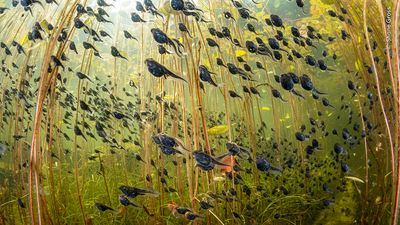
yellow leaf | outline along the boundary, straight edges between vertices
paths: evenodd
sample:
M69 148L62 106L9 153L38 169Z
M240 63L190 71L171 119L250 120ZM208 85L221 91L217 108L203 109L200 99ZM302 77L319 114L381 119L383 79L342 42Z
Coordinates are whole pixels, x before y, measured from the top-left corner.
M235 55L236 53L236 57L241 57L246 55L248 53L246 51L242 50L239 49L238 51L237 49Z
M360 71L360 68L361 62L358 58L355 62L356 71Z
M92 25L93 21L93 17L88 17L84 22L85 25L89 27Z
M271 109L269 107L265 106L260 109L263 111L270 111Z
M174 96L172 95L166 95L162 98L166 100L173 100L174 98Z
M23 45L28 42L29 38L28 40L28 35L25 35L25 36L21 38L20 43L20 45Z
M48 26L48 22L44 19L45 20L41 21L40 26L48 33L49 33Z
M218 125L213 127L212 127L208 129L208 134L213 135L218 135L223 134L227 132L228 132L228 126L226 125Z

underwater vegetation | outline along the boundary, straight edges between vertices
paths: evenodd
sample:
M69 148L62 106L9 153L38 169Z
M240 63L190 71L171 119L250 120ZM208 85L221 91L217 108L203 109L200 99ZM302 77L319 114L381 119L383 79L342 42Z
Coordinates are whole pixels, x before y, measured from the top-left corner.
M399 25L400 1L356 0L100 0L93 1L67 0L0 0L0 57L1 61L0 120L0 224L36 224L258 224L397 224L399 219L400 167Z

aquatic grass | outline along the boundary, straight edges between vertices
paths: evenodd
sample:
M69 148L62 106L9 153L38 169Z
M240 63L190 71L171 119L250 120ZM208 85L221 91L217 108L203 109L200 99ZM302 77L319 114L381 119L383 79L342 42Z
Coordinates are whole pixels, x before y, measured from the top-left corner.
M193 149L198 149L198 140L197 136L195 119L196 113L195 105L190 103L191 107L192 117L191 123L192 127L192 133L193 143L189 137L185 103L186 103L186 96L184 91L185 89L182 83L180 86L181 93L180 91L180 101L182 113L182 117L184 124L184 130L183 128L185 143L185 147ZM196 208L194 197L197 195L198 179L198 168L192 166L193 164L193 158L189 154L191 153L187 152L185 153L186 163L186 169L189 188L189 197L191 202L192 208ZM192 76L189 76L190 72L188 65L189 63L187 56L184 60L184 62L186 65L186 71L189 85L188 90L189 88L189 93L192 93L193 87L193 80ZM194 102L194 98L193 94L190 94L190 102ZM188 48L191 53L191 46L187 44L185 46L186 50ZM182 37L185 39L185 43L189 43L186 35ZM195 174L193 179L192 172L194 168ZM190 59L193 61L193 56L191 55ZM189 25L187 20L185 24Z
M389 39L392 37L389 37L389 36L385 19L384 11L382 2L376 1L380 14L381 18L381 23L382 29L384 32L385 42L384 40L385 46L385 53L386 59L388 66L391 84L392 87L394 91L394 99L395 99L399 98L397 97L398 91L397 91L395 79L393 71L394 70L392 64L391 53L389 43ZM397 107L395 107L396 117L398 117L399 112L397 111Z
M372 65L373 65L373 70L375 77L377 88L378 96L381 108L386 126L387 133L390 146L391 160L391 164L392 178L393 184L396 180L395 167L396 165L395 160L394 143L393 143L391 131L388 118L386 112L384 104L382 98L381 93L380 84L377 72L377 68L375 64L374 57L371 48L371 46L367 29L367 15L366 17L367 9L367 0L364 1L363 11L364 31L366 35L366 41L368 48ZM397 221L398 196L397 192L399 191L397 190L396 190L394 194L394 198L395 198L391 217L393 217L392 222L392 224L395 224L394 221ZM384 24L382 24L386 35L386 29ZM389 51L387 48L387 55L389 55ZM399 187L396 187L396 189L399 189ZM388 43L386 46L388 47Z
M15 172L14 178L15 182L18 186L17 191L18 195L22 195L23 179L24 181L23 174L21 173L17 174L18 169L19 170L18 166L23 160L22 148L24 144L25 143L17 143L19 144L14 147L13 155L14 161L13 168ZM23 124L19 122L20 121L16 118L23 117L25 112L21 109L23 105L24 104L20 101L19 100L15 106L16 116L14 128L14 135L18 135L22 133ZM22 66L21 67L21 71L20 73L18 86L22 89L23 89L22 80L25 79L26 75L26 68L29 61L29 57L27 57L24 61ZM25 212L21 209L18 208L18 212L22 223L26 222L25 218L26 216ZM32 52L28 50L27 56L31 56ZM22 25L17 29L19 30L22 26Z
M77 198L79 203L80 209L82 215L83 223L85 224L87 223L86 218L87 220L83 204L83 199L81 191L81 188L79 180L79 170L78 165L79 161L78 150L78 136L75 132L74 137L73 151L74 153L74 173L76 186L76 190ZM81 63L80 71L84 71L89 77L90 65L91 59L93 55L93 50L85 50L83 56ZM84 85L80 78L78 81L77 90L77 94L76 109L74 125L78 127L79 114L81 95L82 86ZM83 112L82 118L84 118L85 112ZM85 61L86 57L88 59ZM89 38L87 38L88 42Z
M41 160L37 158L38 156L37 150L40 148L40 129L42 114L42 110L45 98L47 92L51 81L54 77L54 71L46 80L45 76L47 75L47 65L49 65L51 53L55 47L56 43L56 38L60 33L62 29L57 29L55 33L50 36L50 41L46 49L46 52L44 56L43 63L41 71L42 79L40 79L38 98L36 108L33 130L31 146L30 164L29 181L29 190L30 196L29 201L29 205L31 217L31 223L36 224L33 201L34 194L33 187L33 183L35 183L36 202L37 208L38 224L42 224L42 197L44 200L44 196L40 196L40 190L39 173L40 169L38 166ZM60 19L58 22L61 28L65 24L66 18L60 17L61 21ZM68 7L68 3L62 10L62 11L66 11ZM72 9L66 15L72 15ZM57 72L57 69L53 70Z
M368 162L369 162L368 152L368 148L367 139L364 139L364 145L365 163L365 185L364 197L367 201L368 200L369 184L369 166ZM358 100L359 111L361 115L362 118L364 115L361 105L360 101L360 97L361 96L357 95L359 102ZM364 131L366 127L364 120L360 119ZM363 218L365 216L365 212L363 212L362 215ZM360 219L363 221L364 218ZM364 211L364 208L363 209Z
M379 168L383 168L383 166L378 166L384 164L385 165L385 163L380 163L377 157L379 157L376 154L381 154L378 152L375 154L375 151L372 149L375 149L375 147L371 147L371 149L370 154L373 156L372 159L376 160L372 162L377 163L378 167ZM380 28L375 26L372 24L370 24L371 27L375 30L379 30ZM378 118L381 116L377 115L378 112L377 112L373 114L373 117L377 119ZM367 169L371 166L368 166L368 162L367 161L365 162L366 168L366 172L368 172ZM389 154L385 154L388 156L387 163L392 162L392 163L394 162L389 159ZM384 179L384 183L382 185L384 186L389 183L390 185L389 181L387 184L386 179ZM364 211L363 215L369 216L369 214L365 212ZM387 104L387 107L390 107L390 102L388 103L384 103ZM365 152L367 152L367 147L365 144ZM375 209L374 214L375 212L377 216L378 214L378 213ZM386 177L384 172L384 174L382 174L382 177ZM355 45L353 40L353 42L354 46L358 45L356 43ZM360 53L358 53L360 56L361 58L362 54ZM395 116L392 120L396 120L396 118ZM374 53L374 55L377 55L379 53ZM377 73L379 73L379 71L374 71ZM366 77L362 79L369 79ZM377 37L377 38L382 39L381 37ZM371 10L375 9L373 8L369 9ZM373 196L376 193L372 193ZM371 20L371 23L374 21L372 20ZM370 207L375 207L371 205ZM386 165L390 165L391 164L386 164ZM388 119L391 120L389 117ZM372 82L376 83L373 81L372 81ZM362 113L362 112L363 111L359 112ZM368 185L368 183L365 184ZM369 193L364 193L367 194ZM373 209L368 209L371 210ZM355 47L354 49L356 49ZM390 100L389 98L388 100ZM363 120L362 122L364 122ZM375 206L377 207L379 206ZM379 209L378 211L380 211ZM382 89L383 91L383 88ZM395 104L396 106L396 103Z
M14 135L18 135L22 134L22 130L23 124L19 125L20 123L17 118L25 116L24 115L24 111L22 111L21 106L23 106L22 102L18 101L16 105L15 106L16 114L15 116ZM22 163L23 158L22 149L24 143L17 143L19 144L14 147L13 155L14 161L14 171L18 172L18 164ZM22 190L23 180L24 180L23 175L22 173L19 173L17 178L17 172L14 176L15 183L18 184L17 192L21 194ZM29 61L29 58L26 58L23 65L22 66L19 78L19 86L21 89L21 83L25 76L25 70L27 65ZM18 209L19 217L20 215L21 222L25 222L25 218L26 217L21 214L25 211ZM31 56L32 51L27 51L28 56ZM22 25L23 24L21 24L17 30L21 29ZM11 122L10 125L9 131L10 130L11 131L12 130L11 126Z
M369 153L369 150L374 159L376 159L375 153L369 149L369 148L366 137L363 140L364 145L365 163L364 167L365 167L364 177L365 181L365 190L363 191L364 195L364 199L363 201L367 203L369 198L369 169L370 171L369 160L370 160L368 151ZM364 97L361 93L357 93L356 96L357 98L357 102L358 110L360 114L360 121L362 126L362 130L367 130L366 127L365 122L362 118L366 115L366 111L365 114L361 105L361 101ZM358 45L356 41L356 38L352 38L352 45L354 50L357 57L361 58L361 54L358 50ZM361 210L362 210L361 215L361 221L365 222L366 218L364 217L368 217L368 207L371 207L367 205L366 207L362 207ZM357 35L351 28L351 26L348 26L353 37ZM350 61L346 61L347 67L350 68L353 66L350 63ZM377 159L376 164L377 162L377 168L381 168L380 165L379 161ZM343 3L338 5L340 5L344 7Z
M395 58L394 69L395 74L397 74L397 97L395 100L397 104L397 116L400 112L400 72L399 63L400 59L399 50L400 49L399 42L399 26L400 8L400 4L399 0L394 2L393 13L394 11L393 33L392 40L393 46L392 46ZM395 191L394 206L392 212L392 219L391 224L394 225L398 223L399 196L400 194L400 177L399 179L400 171L400 126L398 122L396 123L397 139L397 178L396 182Z
M231 112L229 108L230 104L230 100L228 97L228 78L229 80L229 84L234 88L235 85L232 79L229 75L229 73L225 76L224 71L220 66L219 73L221 77L221 80L224 84L222 93L224 102L225 118L226 124L228 128L228 142L234 142L233 135L233 131L231 123ZM217 29L221 29L220 23L217 22L216 13L215 7L211 0L208 0L207 2L210 10L210 16L215 25ZM232 179L231 185L233 189L240 193L240 191L235 183L236 176L235 173L232 173ZM218 55L225 63L229 59L218 49ZM231 3L221 2L219 8L227 7ZM247 100L245 100L243 104L244 104L244 110L246 114L248 112L248 108L246 105ZM237 208L241 206L238 204L235 205L235 202L232 202L232 208ZM232 45L230 51L232 56L236 54ZM235 30L235 34L237 32L236 27L229 23L229 26ZM211 60L209 54L207 54L212 68L214 64ZM222 46L222 42L217 39L218 46ZM253 158L255 158L254 147L252 152ZM231 163L235 160L233 156L231 156ZM258 176L254 176L254 180L258 180ZM204 38L202 38L205 46ZM222 145L222 149L226 148ZM255 175L254 170L253 169L253 175ZM227 207L225 212L227 215ZM240 104L238 108L241 108ZM245 98L247 96L242 96ZM242 81L239 82L242 84ZM229 206L229 203L226 204ZM240 37L240 31L239 34ZM235 105L238 106L238 104Z
M255 159L256 157L256 147L257 149L256 143L255 130L254 121L253 100L251 96L249 95L244 93L244 96L243 96L245 100L243 104L244 104L244 116L247 120L246 122L248 131L249 137L248 137L252 152L252 158ZM242 34L241 30L234 26L235 33L239 36L241 43L245 43L243 32ZM249 79L245 81L241 80L240 81L240 86L244 86L245 83L247 86L251 86ZM257 180L257 178L255 166L254 164L252 165L253 169L253 175ZM235 62L238 62L237 58L235 58ZM234 51L231 55L235 55ZM247 53L246 55L247 59L248 59Z
M48 104L49 112L46 117L48 122L45 127L46 127L46 131L45 135L48 145L47 147L49 163L49 168L48 170L50 182L50 187L53 215L57 215L61 213L57 205L55 193L56 193L54 180L53 167L53 158L52 154L53 144L53 136L57 136L53 130L56 123L57 116L56 109L58 112L60 107L56 108L55 82L53 81L50 88L49 92L51 92L49 102ZM60 223L60 217L55 217L58 223ZM69 36L73 35L74 31L73 29L69 34ZM60 46L62 50L65 48L65 44L64 46ZM59 148L58 155L61 156ZM51 219L50 215L49 217L50 221ZM61 184L58 185L61 186ZM61 170L61 165L60 168Z
M399 98L400 89L399 56L399 43L398 39L399 37L398 32L399 28L398 27L398 23L400 11L400 2L396 0L393 4L393 8L391 18L394 14L394 19L389 21L389 23L393 20L393 35L390 37L388 34L386 26L385 27L386 40L391 39L392 41L392 47L394 54L394 71L393 73L397 74L396 79L397 77L397 83L393 84L393 88L397 94L397 98L395 98L396 105L396 113L397 111L396 117L397 119L400 109L400 96ZM400 173L400 149L399 145L400 141L400 125L396 122L397 146L397 178L398 179L394 180L395 186L394 201L394 205L391 212L392 215L391 220L391 225L397 224L398 220L399 195L400 191L400 180L398 177ZM387 49L389 49L389 43L387 43ZM383 25L384 23L387 21L383 21Z

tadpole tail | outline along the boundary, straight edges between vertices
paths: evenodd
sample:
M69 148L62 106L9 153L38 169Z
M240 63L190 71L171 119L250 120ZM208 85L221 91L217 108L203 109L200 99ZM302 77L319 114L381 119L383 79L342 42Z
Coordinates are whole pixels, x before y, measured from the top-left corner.
M326 95L327 93L322 92L316 89L316 88L313 89L317 94Z
M38 3L44 10L44 6L43 5L40 1L36 0L34 1L32 2L34 3Z
M282 169L277 167L272 166L269 168L273 171L275 171L281 173L284 171Z
M168 44L174 48L175 53L179 56L181 56L181 51L179 49L171 39L170 41L169 39Z
M295 90L294 89L290 92L297 96L303 98L301 99L305 99L305 97Z
M187 84L187 81L183 78L171 72L170 71L168 75L174 78L182 80L186 82Z
M150 212L147 208L147 207L143 205L142 207L147 215L151 216L152 217L155 215L151 213Z
M252 16L248 17L255 20L258 22L258 19Z
M214 86L217 87L218 87L218 86L212 78L211 77L209 83Z
M229 151L228 153L222 154L222 155L215 158L215 159L219 161L220 160L227 156L231 155L231 154Z
M290 53L286 50L281 48L278 49L285 52L288 54Z
M222 166L230 166L224 163L222 163L217 160L213 158L212 160L214 163L214 164Z

